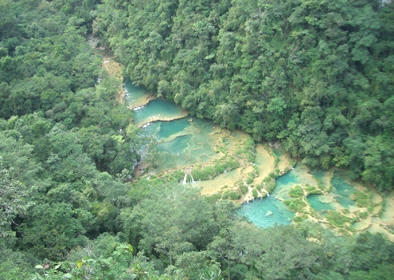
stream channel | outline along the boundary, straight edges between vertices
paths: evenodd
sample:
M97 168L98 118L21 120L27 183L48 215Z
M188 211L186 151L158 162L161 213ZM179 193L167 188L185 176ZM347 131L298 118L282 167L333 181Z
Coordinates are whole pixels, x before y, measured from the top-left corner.
M172 103L161 99L155 99L145 91L129 82L125 82L124 87L126 93L124 98L130 109L134 110L134 123L141 128L141 133L146 136L155 138L158 143L157 148L159 153L158 164L158 171L164 172L168 170L192 170L196 164L200 166L213 161L217 154L216 148L218 140L216 136L218 128L211 122L190 117L187 113ZM354 201L349 197L357 190L355 186L346 181L340 172L312 171L302 164L297 164L294 168L276 179L274 190L263 198L259 198L252 200L238 200L242 204L238 210L238 214L245 217L257 226L266 228L278 224L291 224L296 214L285 205L284 201L289 199L288 191L296 185L313 186L317 188L322 185L330 186L330 191L320 194L308 194L303 200L309 204L308 209L323 219L331 211L340 211L347 213L355 210ZM226 188L228 183L239 179L241 174L247 171L247 168L239 168L234 170L221 174L207 181L192 180L195 185L202 188L201 194L211 194L209 189ZM226 147L237 146L242 140L240 132L231 132L224 130L231 136L224 139ZM264 173L264 169L269 166L269 161L261 156L256 158L254 166ZM314 220L319 222L319 218Z

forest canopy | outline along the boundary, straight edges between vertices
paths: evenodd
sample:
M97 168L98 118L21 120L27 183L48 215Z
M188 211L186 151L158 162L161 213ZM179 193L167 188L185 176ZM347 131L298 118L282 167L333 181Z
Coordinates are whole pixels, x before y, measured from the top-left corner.
M197 116L212 119L224 127L244 129L258 140L280 141L285 149L312 166L344 166L368 182L387 190L393 186L393 71L392 39L393 5L381 6L379 1L229 1L186 1L0 0L0 279L180 279L240 279L318 279L322 280L391 279L394 269L394 244L380 234L363 233L357 236L337 236L316 224L301 223L298 227L292 225L261 229L240 218L231 202L200 195L197 189L181 187L176 179L135 178L134 168L141 162L142 151L148 140L138 134L138 130L131 122L132 112L114 100L121 83L102 70L102 60L88 43L90 36L98 36L102 44L112 50L124 66L125 74L137 83L179 104Z
M394 145L393 139L394 107L393 4L383 5L380 0L333 1L327 0L258 0L177 1L173 0L127 1L104 0L98 7L98 13L93 25L93 33L102 39L102 44L111 48L125 67L125 73L133 82L173 101L198 117L210 119L224 127L246 131L259 141L278 141L286 151L311 167L329 168L333 166L348 169L351 177L361 179L384 190L391 190L394 184Z

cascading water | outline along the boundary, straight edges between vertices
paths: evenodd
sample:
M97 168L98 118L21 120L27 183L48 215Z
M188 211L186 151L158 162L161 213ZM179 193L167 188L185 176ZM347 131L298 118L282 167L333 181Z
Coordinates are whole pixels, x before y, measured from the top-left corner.
M126 90L126 100L134 110L134 120L137 125L142 128L141 133L145 136L155 138L159 155L157 162L158 170L179 169L189 168L195 164L202 164L214 160L217 156L214 148L217 139L213 136L215 129L211 122L192 118L174 104L161 99L154 99L141 89L128 82L125 84ZM238 214L245 217L250 221L258 226L267 227L277 224L290 224L295 214L282 201L290 198L288 193L291 188L297 185L317 186L319 181L323 181L328 172L316 171L312 175L306 167L300 164L289 172L277 179L274 191L264 199L258 199L242 205L238 211ZM323 195L310 195L307 199L312 208L321 214L328 210L332 210L338 207L347 208L355 203L349 198L353 191L353 187L335 174L328 183L332 185L334 200L328 203L322 200ZM226 185L230 182L237 181L245 182L242 168L227 172L227 170L213 179L195 184L204 188L202 193L209 194L211 189L217 189L219 185ZM273 168L273 161L261 145L256 146L257 153L255 164L261 178L256 179L259 183ZM183 184L194 183L194 179L190 170L184 173ZM234 140L226 139L226 146L238 145L230 142ZM249 193L253 192L249 184L246 184Z

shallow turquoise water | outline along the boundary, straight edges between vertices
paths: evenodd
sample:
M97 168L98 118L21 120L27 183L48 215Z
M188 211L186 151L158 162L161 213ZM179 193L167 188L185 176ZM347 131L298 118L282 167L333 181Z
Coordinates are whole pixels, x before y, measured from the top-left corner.
M204 163L216 155L212 146L215 143L210 133L214 131L214 127L211 122L187 117L180 119L168 122L161 121L153 122L148 125L143 127L142 132L145 136L154 137L159 143L157 147L160 153L158 161L159 169L166 169ZM276 186L273 192L269 198L260 199L244 205L238 210L238 214L245 217L250 221L260 227L268 227L278 224L290 224L295 214L288 209L284 203L274 197L288 198L287 192L293 185L302 184L316 185L316 181L306 174L305 168L299 165L294 169L276 180ZM138 110L134 110L134 119L137 124L141 124L145 123L152 117L162 117L166 118L175 117L183 112L175 105L171 103L157 98ZM332 179L331 183L337 199L342 206L347 207L355 203L350 199L350 195L354 190L353 186L347 183L339 176L335 175ZM125 86L128 93L127 102L131 104L145 98L147 94L144 90L133 85L128 81ZM318 195L310 195L308 200L312 207L319 212L333 209L332 205L321 202ZM323 171L314 171L313 175L319 179L322 179L326 173Z
M276 182L276 186L270 197L254 201L248 204L243 204L238 211L238 214L245 217L251 222L260 227L269 227L275 224L290 224L294 215L294 213L288 209L284 203L274 198L279 197L286 199L289 198L287 193L290 188L298 184L305 184L314 185L315 182L312 181L309 176L303 176L305 170L298 166L286 174L278 178ZM343 207L347 208L352 205L354 205L354 201L349 198L354 191L354 186L348 183L339 175L335 174L331 181L335 198ZM327 210L335 210L334 206L330 204L320 201L321 195L311 195L307 197L307 199L313 209L314 209L324 216ZM326 175L324 171L318 171L316 175L322 178ZM265 216L269 210L273 213L271 216Z
M134 121L138 124L143 124L149 122L150 118L154 117L165 118L169 118L176 117L182 114L182 110L175 105L167 101L160 99L155 99L146 105L141 108L134 110Z
M124 87L126 92L126 101L128 104L132 104L138 101L143 98L147 95L147 92L143 89L139 87L136 86L129 81L127 81L124 83Z
M159 169L168 169L177 167L188 166L209 161L212 158L216 156L213 148L214 140L209 134L215 130L213 124L207 121L195 119L188 117L171 121L158 121L147 123L152 117L167 118L177 117L184 112L174 104L161 99L157 99L134 111L134 120L137 125L145 124L141 131L142 135L155 138L158 142L157 148L159 152ZM130 84L127 85L130 93L130 100L137 99L145 96L146 92Z
M349 206L353 206L355 204L353 200L350 199L351 194L355 192L354 186L351 185L344 180L340 175L336 174L335 173L331 181L331 185L335 188L333 188L335 196L335 199L345 208L349 208Z
M149 123L148 125L144 126L141 130L141 134L145 136L152 137L153 137L158 140L158 135L160 131L162 122L158 121L158 122Z
M186 128L190 126L189 118L182 118L184 119L180 119L169 122L161 122L160 125L160 130L158 136L160 138L166 138L174 134L178 133L182 131Z
M251 222L260 227L268 227L273 226L276 224L290 224L295 213L288 209L284 203L275 197L280 197L285 199L289 198L287 194L288 190L293 186L300 183L300 179L297 173L297 169L294 169L277 179L275 188L268 198L255 200L249 203L244 204L239 208L238 214L247 218ZM268 211L272 211L272 215L267 216Z
M190 127L190 124L188 120L190 118L185 118L181 119L178 119L170 122L162 121L153 122L146 126L142 128L142 133L146 136L154 137L155 138L159 141L167 138L171 136L172 135L179 133L183 131L188 127Z
M316 179L323 183L324 183L324 179L327 173L326 171L320 170L312 170L311 173Z
M212 158L216 156L216 154L212 146L213 140L209 134L213 131L213 127L209 122L196 120L190 121L192 119L188 117L187 118L175 120L170 122L164 122L160 121L151 123L143 128L142 131L143 135L155 138L160 143L156 146L160 153L159 158L159 169L166 169L192 165L209 161Z
M275 188L272 194L281 197L281 198L288 199L289 197L287 193L293 186L301 184L308 185L315 185L317 184L315 180L307 173L307 169L301 165L297 165L295 168L290 171L277 179Z
M284 186L299 184L300 183L300 179L299 178L294 170L292 170L287 173L281 176L276 180L276 184L279 189Z
M267 228L275 225L276 224L290 224L295 214L291 211L280 201L271 197L272 198L267 198L255 200L253 202L244 204L241 207L238 211L238 214L247 218L251 222L260 227ZM270 212L272 213L270 216Z
M169 142L159 143L158 146L159 151L165 152L167 160L170 164L172 158L181 156L182 154L188 146L188 142L189 143L192 136L190 135L183 135L185 136L180 136L175 138L174 140Z
M335 210L335 209L331 204L322 202L320 199L321 199L321 195L309 195L307 198L308 201L312 208L319 212L323 212L327 210Z
M275 188L270 195L270 198L265 198L261 200L256 200L248 204L242 205L239 214L246 217L255 224L264 227L271 226L276 223L281 224L290 224L294 214L291 210L289 210L285 204L279 200L275 199L276 198L289 199L288 191L294 186L299 184L310 185L317 185L317 183L309 173L305 167L301 165L297 165L296 167L277 179ZM271 218L270 216L265 216L267 211L271 211L274 213Z
M282 197L287 198L287 193L290 188L300 183L300 182L299 178L294 170L291 170L291 171L278 178L277 177L275 188L272 194L273 195L279 195Z

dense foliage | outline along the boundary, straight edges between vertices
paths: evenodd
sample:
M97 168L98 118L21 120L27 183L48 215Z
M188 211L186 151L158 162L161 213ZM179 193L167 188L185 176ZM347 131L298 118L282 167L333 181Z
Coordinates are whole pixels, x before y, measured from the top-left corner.
M233 21L221 35L231 40L230 30L234 30L236 48L231 47L225 51L245 53L245 32L254 31L245 25L246 19L259 20L249 12L254 8L252 0L245 3L222 1L213 6L209 0L194 7L194 1L182 3L161 1L158 7L147 4L155 2L135 1L136 9L122 1L104 2L96 19L96 0L0 0L0 279L262 279L389 279L393 275L394 244L381 236L367 233L354 237L337 237L315 225L302 224L299 228L285 226L262 230L237 218L232 203L198 195L198 190L178 186L176 180L147 178L131 182L135 165L141 160L141 150L147 141L138 136L137 129L129 122L133 115L123 106L117 105L114 98L120 84L101 70L101 62L87 42L88 35L94 31L113 43L116 52L128 51L128 69L140 83L151 84L167 97L176 92L175 100L196 113L208 116L214 103L222 109L214 119L234 127L235 118L225 110L234 110L228 101L240 102L237 117L241 123L254 116L257 122L266 116L263 105L261 113L241 107L256 104L257 97L248 105L236 100L251 97L246 95L224 95L225 87L230 85L236 90L257 85L252 81L243 81L248 70L238 56L226 56L216 38L217 29L227 17ZM271 80L278 98L273 98L267 91L267 105L272 114L296 114L298 103L290 104L278 87L279 80ZM371 131L353 134L365 146L369 138L381 140L374 149L386 151L386 131L373 131L375 119L371 119ZM203 83L207 96L200 100L207 112L184 102L197 102L194 95L203 75L208 75ZM174 39L179 48L156 48L156 39L173 37L172 28L178 28L180 37ZM142 32L151 28L144 46L152 49L138 49L123 44L142 44L127 32ZM376 100L383 108L390 107L378 86L374 85ZM239 81L224 83L229 71L241 70L246 72L238 75ZM267 19L281 17L281 3L272 14L266 13ZM339 128L353 133L356 128L346 122ZM204 64L195 68L201 54L207 50L214 51L204 54ZM282 65L275 61L271 66L276 76ZM272 124L268 122L267 139L274 137ZM220 56L229 58L227 66L217 63ZM213 25L212 29L204 18L211 13ZM195 25L196 35L187 34L191 24ZM364 102L368 91L360 91L360 102ZM291 122L278 117L279 127ZM360 65L359 72L376 70ZM390 66L382 60L378 70ZM381 172L373 157L371 166ZM209 77L214 73L223 77L213 80ZM179 76L178 83L170 79L173 74ZM387 130L382 119L377 127ZM143 6L147 13L137 15L132 13L142 11ZM387 51L383 42L382 51L375 59ZM378 12L389 17L388 9ZM210 84L220 86L213 92ZM323 105L322 116L329 113ZM267 44L285 44L279 40ZM163 30L158 34L156 22ZM261 47L253 42L249 48ZM253 130L256 137L263 131ZM172 64L172 56L180 62ZM380 114L367 108L365 112ZM351 111L361 104L353 104ZM387 78L387 91L391 84ZM185 67L179 69L181 60Z
M393 38L394 3L382 7L380 0L333 1L329 0L233 0L197 1L175 0L128 1L104 0L93 26L94 33L102 38L103 44L110 46L126 68L126 73L135 82L175 102L199 117L212 119L217 123L230 129L239 128L253 135L256 140L279 141L286 150L310 166L327 168L333 166L349 169L354 178L358 177L382 189L391 189L394 184L393 125L394 121Z
M7 248L21 249L33 263L43 259L62 260L73 247L85 244L87 240L105 232L118 232L114 219L127 202L128 181L133 175L133 169L140 159L139 150L144 141L136 136L136 129L129 122L133 115L124 107L116 105L114 94L118 91L119 82L112 79L101 70L101 62L86 41L93 17L94 1L14 1L0 0L0 7L0 171L0 227L1 231L0 248L2 261L8 257Z

